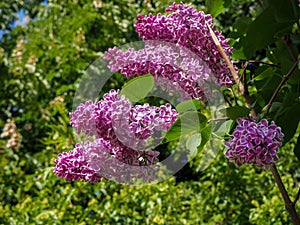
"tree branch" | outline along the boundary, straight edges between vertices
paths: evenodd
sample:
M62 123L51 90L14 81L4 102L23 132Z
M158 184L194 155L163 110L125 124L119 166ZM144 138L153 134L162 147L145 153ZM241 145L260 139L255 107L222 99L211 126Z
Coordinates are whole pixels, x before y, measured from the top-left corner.
M246 76L246 70L248 63L247 61L243 66L242 75L243 81L244 91L244 95L245 95L249 96L249 92L247 82L248 82Z
M294 71L297 67L299 62L299 59L297 59L297 60L286 75L283 77L280 83L277 87L270 100L269 101L269 102L265 111L266 114L268 114L273 102L275 99L281 88L284 84L290 77Z
M294 225L299 225L300 223L299 215L297 213L295 209L294 204L290 199L288 194L284 186L280 176L277 169L275 165L271 165L270 169L272 173L283 198L285 203L285 206L291 217L292 221Z
M292 221L294 225L300 225L300 219L295 209L294 204L290 199L288 194L284 186L280 176L275 165L276 164L274 164L270 166L270 170L271 170L278 187L284 200L285 204L285 206L291 217ZM229 68L234 79L237 84L240 91L244 96L249 107L251 107L251 101L249 95L249 93L245 92L245 88L242 83L241 83L238 75L234 69L234 68L231 62L223 49L213 31L207 23L207 27L209 28L210 32L211 35L220 53L224 59L228 67ZM273 95L268 104L266 112L268 113L273 101L278 93L283 84L287 81L297 66L299 61L299 59L298 59L288 73L285 75L275 91ZM257 119L256 114L256 113L254 109L251 110L251 111L253 118Z
M214 118L207 121L209 122L216 121L229 120L231 119L228 117L222 117L220 118Z
M265 7L262 1L260 0L256 0L257 4L263 9L265 9Z
M271 66L275 67L279 67L279 66L273 63L266 62L257 60L247 60L248 64L249 62L258 63L259 63Z
M282 40L283 42L286 46L288 50L291 57L292 57L293 61L297 61L297 56L296 52L295 52L293 47L291 43L292 43L290 35L286 35L282 37Z
M293 203L294 207L299 199L300 195L300 186L294 201Z

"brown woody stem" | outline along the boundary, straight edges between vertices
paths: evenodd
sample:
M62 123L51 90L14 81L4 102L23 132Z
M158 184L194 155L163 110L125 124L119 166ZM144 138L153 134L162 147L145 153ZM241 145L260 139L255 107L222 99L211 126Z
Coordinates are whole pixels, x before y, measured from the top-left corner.
M285 206L291 217L292 221L294 225L300 225L300 221L299 216L296 211L294 206L297 199L298 195L300 195L300 189L297 195L296 199L294 203L290 200L289 196L284 186L280 176L277 169L275 165L271 165L270 170L271 170L278 187L284 200L285 204ZM235 81L238 86L239 90L243 95L244 96L249 107L251 107L251 102L248 91L247 90L240 81L239 77L234 68L232 64L221 45L218 40L212 29L210 27L208 23L207 24L208 29L209 27L210 33L220 53L224 59L227 65L230 70L233 77ZM266 112L267 114L276 96L283 85L289 78L297 66L298 65L299 59L298 59L290 70L283 78L281 82L278 86L268 104ZM254 109L251 110L251 111L253 118L257 119L256 118L256 113ZM248 84L243 84L246 85Z
M272 165L270 169L272 173L283 198L285 203L285 206L291 217L292 221L294 225L300 225L300 221L299 216L296 211L294 206L295 206L293 202L291 201L287 192L284 186L280 176L277 169L275 165Z
M283 77L280 83L277 87L271 98L268 103L267 107L265 111L266 114L268 114L273 102L275 99L280 90L284 84L290 77L294 71L296 69L299 62L299 59L296 60L294 64L286 75L284 76Z
M300 186L297 193L297 194L293 203L294 207L296 203L299 199L300 195Z

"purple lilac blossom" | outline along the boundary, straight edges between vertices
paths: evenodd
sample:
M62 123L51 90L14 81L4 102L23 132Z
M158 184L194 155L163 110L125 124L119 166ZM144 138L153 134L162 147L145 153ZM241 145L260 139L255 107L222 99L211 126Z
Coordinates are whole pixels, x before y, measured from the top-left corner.
M191 6L182 3L178 4L174 3L171 7L166 8L166 12L171 12L166 16L159 14L155 16L151 14L147 16L138 15L135 27L141 38L145 41L150 40L154 40L170 42L176 44L176 45L185 47L197 55L200 59L204 61L214 75L217 80L217 83L221 86L230 86L233 82L230 72L211 36L207 25L213 29L214 27L211 15L206 15L203 11L198 11ZM221 32L216 30L215 33L226 54L230 57L233 49L228 44L228 40L225 39Z
M58 158L54 161L56 165L53 172L57 174L59 178L64 178L68 181L74 181L78 180L87 181L94 183L94 182L98 182L101 180L101 176L93 169L92 169L83 156L83 152L84 148L81 144L76 144L76 147L72 150L68 152L64 152L58 155ZM87 142L86 144L87 146L91 143Z
M76 130L78 134L82 132L89 136L95 136L98 138L102 138L110 141L118 146L122 138L125 139L127 138L135 141L148 139L153 133L153 131L167 131L177 118L177 113L175 109L172 109L170 104L163 105L159 107L151 106L148 104L133 106L125 96L119 96L119 90L111 90L110 92L104 95L103 100L93 103L92 101L88 101L84 104L80 104L74 112L70 113L70 123ZM133 143L130 143L131 148Z
M204 99L209 96L210 84L214 82L214 78L210 76L210 69L203 63L198 60L196 55L185 48L180 48L171 43L166 42L148 41L143 49L137 50L130 48L126 51L120 50L115 47L105 52L104 60L108 60L110 61L108 65L109 69L113 72L119 72L125 75L127 78L139 76L146 74L151 74L156 80L160 78L171 81L173 86L178 86L183 89L184 92L196 99ZM205 86L206 82L208 85Z
M269 125L267 120L263 119L257 123L251 119L245 118L247 119L238 119L238 124L233 133L230 140L225 143L225 146L229 148L226 150L225 155L229 160L230 162L234 162L238 166L248 163L249 164L253 164L259 167L265 167L278 161L277 150L282 144L283 139L284 135L281 131L281 128L277 126L273 121Z
M145 150L145 141L150 138L153 133L157 131L167 131L177 118L177 114L176 110L172 109L170 104L163 105L158 107L147 104L133 106L125 96L119 96L119 90L112 90L103 96L103 100L96 102L88 101L84 104L80 104L74 112L70 113L70 123L75 129L78 134L81 133L94 137L94 142L87 141L82 144L77 144L75 148L69 152L65 152L59 155L55 161L56 165L54 171L59 177L71 181L80 180L92 182L96 182L100 181L101 177L108 179L112 178L120 182L128 182L133 179L153 180L155 177L156 166L154 165L158 160L159 151Z
M145 152L143 151L136 151L129 148L113 147L110 142L103 139L96 139L92 142L88 141L82 144L76 144L76 147L72 150L58 155L58 159L55 160L56 165L54 171L58 176L60 178L64 178L68 181L74 181L78 180L87 181L92 183L99 182L101 178L114 179L119 182L129 182L134 179L141 179L149 181L153 180L155 176L156 167L151 165L157 162L157 158L158 152L150 151Z

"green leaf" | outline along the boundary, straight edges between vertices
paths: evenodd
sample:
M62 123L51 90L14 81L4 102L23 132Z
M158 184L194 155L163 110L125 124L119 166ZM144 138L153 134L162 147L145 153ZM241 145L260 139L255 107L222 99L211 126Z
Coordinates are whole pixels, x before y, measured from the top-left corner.
M298 159L300 162L300 136L299 134L297 141L297 142L294 148L294 153L295 155Z
M274 58L275 56L277 60L280 65L281 73L283 74L287 74L291 68L293 66L294 62L293 58L291 56L290 51L287 47L286 49L286 45L281 42L278 41L276 44L277 48L273 50L273 52ZM300 70L298 70L296 69L290 77L287 82L293 84L299 84L300 80ZM298 50L296 47L292 46L292 48L296 55L297 53L298 55Z
M295 10L294 11L293 1L291 0L281 1L283 0L272 0L272 11L273 9L274 18L279 22L292 22L292 23L297 21L298 17L297 13L297 9Z
M201 134L197 133L199 134L195 134L191 136L187 139L186 146L187 149L191 151L190 152L191 156L194 156L197 152L197 147L200 145L202 138Z
M209 140L208 138L204 145L205 146L199 146L198 149L197 155L193 158L196 160L191 161L191 165L195 167L197 171L202 171L212 164L211 163L215 160L215 159L217 155L221 152L224 147L224 143L223 139L216 138L212 138L213 136L211 135ZM207 131L209 131L209 128L207 128ZM208 133L207 136L209 135Z
M206 144L210 139L212 131L212 127L209 125L207 126L203 129L201 131L201 143L198 147L198 149L197 147L198 151L201 151L203 149Z
M269 111L269 114L272 114L276 113L276 117L277 116L279 112L282 107L282 103L280 102L273 102L271 107ZM266 107L268 106L266 105L263 109L262 111L265 111Z
M299 102L299 93L295 92L288 92L290 93L286 93L284 97L283 102L282 101L283 107L285 107L294 106L296 102L298 102L297 105Z
M243 47L239 48L234 48L232 56L233 59L243 60L247 60L248 59L246 55L244 53Z
M261 73L257 76L252 79L256 81L257 81L272 77L273 76L275 72L273 68L270 67L268 68Z
M228 117L233 120L247 116L249 114L250 110L249 108L242 106L232 106L234 107L229 107L225 109L224 109L220 111L225 111L227 117Z
M120 95L124 95L132 102L137 102L142 99L146 97L153 88L154 84L154 79L151 74L146 74L148 75L141 76L134 78L125 84L122 89L120 93Z
M263 48L272 43L276 41L275 34L288 28L291 29L293 24L292 22L283 22L277 21L274 14L274 10L271 8L267 8L252 22L247 31L246 37L242 39L244 50L245 55L249 58L253 56L256 50Z
M57 96L62 94L71 90L76 90L76 86L73 84L71 85L61 85L61 87L56 90L56 94Z
M231 126L233 122L233 120L228 120L223 122L222 122L220 126L219 124L219 127L214 131L212 132L216 135L220 137L224 137L223 136L229 133Z
M237 30L236 32L241 36L247 32L248 28L252 21L252 19L248 17L242 17L237 20L236 21L233 25L233 28Z
M179 103L176 107L176 109L178 113L181 113L189 111L196 111L200 109L200 102L198 100L192 99L193 100L189 100Z
M230 7L232 4L232 0L225 0L224 3L224 7Z
M209 13L214 17L216 17L225 10L224 4L224 0L207 0L206 3L208 10Z
M177 120L171 127L168 131L165 137L164 143L180 139L181 137L185 137L192 134L199 133L201 129L205 127L207 123L207 118L202 114L198 112L194 112L188 111L179 116Z
M285 109L284 113L275 120L276 124L281 127L282 131L284 134L284 143L286 143L295 135L300 119L300 104L298 103L296 103L291 106Z

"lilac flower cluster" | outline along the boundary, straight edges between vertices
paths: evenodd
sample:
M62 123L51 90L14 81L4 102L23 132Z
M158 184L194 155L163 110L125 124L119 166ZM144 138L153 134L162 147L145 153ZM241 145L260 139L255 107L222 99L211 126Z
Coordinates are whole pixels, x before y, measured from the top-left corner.
M77 144L75 148L69 152L59 154L54 171L58 176L67 180L80 180L92 182L98 182L103 177L107 179L114 179L120 182L127 182L131 180L141 178L145 180L153 180L156 169L157 157L159 153L151 150L155 141L160 140L163 132L168 130L178 117L177 112L168 104L158 107L147 104L141 105L133 105L125 97L120 95L118 90L112 90L103 96L103 100L96 102L88 101L84 104L80 104L76 110L70 114L70 123L77 133L86 135L94 141L87 141L82 144ZM212 95L211 85L229 86L233 83L230 73L211 36L207 26L213 27L211 16L197 11L188 5L174 4L165 10L170 13L166 16L159 15L155 16L151 14L145 17L139 15L135 27L140 36L146 43L143 49L137 50L131 48L125 51L114 48L108 50L104 59L110 61L108 67L113 72L120 72L128 78L151 73L156 80L170 81L169 85L181 88L185 95L191 96L196 99L205 100ZM216 31L216 35L227 55L231 56L232 50L220 32ZM276 151L274 157L270 159L266 157L265 161L275 161ZM232 152L236 144L232 144Z
M58 176L60 178L64 178L68 181L73 181L80 180L95 183L100 181L102 177L109 179L114 179L119 182L126 183L130 182L134 179L142 179L152 181L155 177L155 172L157 168L153 165L157 160L158 152L148 151L150 152L139 151L135 151L129 148L113 147L109 141L100 138L94 140L94 142L87 141L83 144L76 144L76 147L72 150L58 155L58 159L55 160L56 165L54 171ZM149 164L151 166L145 166Z
M257 123L250 119L238 119L238 124L229 141L225 143L228 148L225 154L229 161L234 162L239 166L246 163L252 164L256 165L260 167L264 167L277 162L278 161L277 152L278 148L282 145L284 135L279 127L272 121L270 125L269 125L267 120L263 119L258 123Z
M163 105L159 107L151 106L148 104L132 106L128 99L123 96L119 96L119 90L110 90L110 92L105 94L100 102L93 103L92 101L88 101L84 104L80 104L76 110L70 114L70 123L76 130L78 134L82 132L90 136L94 135L98 138L102 138L113 142L117 141L116 145L120 145L119 140L119 136L122 138L127 137L132 140L144 140L149 138L155 130L160 131L167 131L177 118L177 113L175 109L172 109L170 104ZM133 142L129 145L132 146Z
M115 47L105 52L106 56L103 58L110 61L108 67L113 72L119 72L125 75L127 78L134 77L150 73L156 79L160 78L171 81L174 86L179 86L188 95L198 99L204 99L209 93L210 89L205 87L205 80L209 85L214 82L214 78L209 76L210 70L206 65L198 60L196 55L184 48L179 48L172 44L164 42L165 43L154 41L148 41L143 49L137 50L130 48L126 51L119 50Z
M159 153L151 150L145 150L146 146L146 141L156 132L167 131L177 118L177 114L176 110L172 109L170 104L163 105L158 107L147 104L133 106L125 96L119 96L119 90L112 90L108 93L106 93L101 101L97 102L88 101L84 104L80 104L74 112L70 113L70 123L77 133L83 133L94 138L93 142L88 141L81 145L77 144L75 149L67 153L60 154L58 159L55 160L56 166L53 171L60 177L64 177L67 180L80 180L94 182L98 182L102 176L108 179L112 178L120 182L128 182L134 178L144 178L144 180L153 179L155 170L155 163L159 161L157 157Z
M76 146L73 150L59 154L57 159L54 161L56 165L53 172L57 174L59 178L64 178L68 181L74 181L79 180L88 181L93 183L95 182L99 182L101 179L101 175L96 172L88 163L84 157L84 149L88 147L91 143L87 141L84 145L78 144L76 144ZM100 148L100 146L97 147Z
M145 17L139 14L135 27L141 38L144 40L156 40L174 43L177 45L185 47L194 53L202 60L206 63L216 78L217 82L220 86L230 86L232 83L232 79L228 68L217 48L214 42L207 26L210 26L213 30L212 15L206 15L203 11L199 11L188 5L175 3L166 9L166 12L172 12L166 16L159 14L155 16L151 14ZM217 37L226 54L231 57L232 52L232 48L228 45L228 41L223 36L220 31L214 31Z

